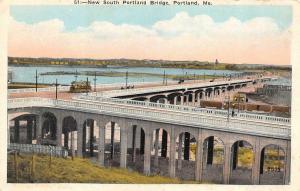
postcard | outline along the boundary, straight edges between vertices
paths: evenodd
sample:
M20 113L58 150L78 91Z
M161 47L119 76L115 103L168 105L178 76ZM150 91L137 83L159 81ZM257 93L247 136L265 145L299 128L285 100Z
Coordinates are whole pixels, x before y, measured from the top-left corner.
M168 0L67 0L63 1L21 1L3 2L1 17L4 50L1 55L4 93L3 100L2 150L3 190L25 190L24 183L33 189L137 189L186 189L225 189L229 184L232 189L250 189L241 185L251 185L251 189L294 190L297 186L299 153L297 146L298 122L297 115L298 91L295 85L298 80L299 40L299 1L254 1Z

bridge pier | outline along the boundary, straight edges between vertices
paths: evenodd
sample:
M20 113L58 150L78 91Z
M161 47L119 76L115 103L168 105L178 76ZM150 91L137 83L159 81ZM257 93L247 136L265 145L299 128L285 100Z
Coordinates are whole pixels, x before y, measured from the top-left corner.
M252 184L255 185L259 185L260 183L260 173L261 175L260 171L261 159L260 147L260 143L259 139L256 138L255 143L255 145L253 147L253 152L254 154L252 164Z
M99 164L100 166L104 166L105 164L105 124L103 124L99 121L97 121L97 124L99 128L99 134L98 151L98 158Z
M203 161L203 146L202 129L201 131L199 128L198 133L196 137L197 148L196 149L196 159L195 164L196 162L195 173L195 180L198 181L202 181Z
M84 143L83 140L83 133L84 135L83 131L84 121L82 120L78 122L77 131L77 155L78 157L82 157L83 155L83 147Z
M43 138L42 135L42 128L44 121L44 117L43 119L42 115L38 115L36 118L36 136L37 144L41 144L42 138Z
M155 155L154 164L157 168L158 166L158 151L159 137L159 129L156 129L155 132L155 141L154 145L155 149Z
M115 126L115 122L111 122L111 140L110 155L110 159L113 160L114 156L114 134Z
M181 170L182 166L182 139L183 135L182 132L179 136L179 140L178 151L178 169Z
M56 126L57 124L56 139L56 145L58 146L62 146L62 123L63 123L61 118L58 116L57 117L57 122Z
M230 179L231 159L231 145L227 143L228 144L224 144L224 156L223 173L223 183L225 184L229 184Z
M192 93L192 106L195 106L195 93Z
M150 129L145 128L144 131L145 135L145 139L143 140L145 140L144 155L144 174L146 175L150 175L151 173L151 168L150 170L151 164L151 149L152 135L151 137L152 131L151 133Z
M176 97L175 95L173 100L175 101L173 101L174 105L177 105L177 95Z
M180 96L180 105L184 105L184 96L182 96L184 95Z
M33 120L34 119L31 118L27 119L27 142L26 140L27 144L32 144L32 134L33 130L32 132L33 126Z
M175 153L176 155L176 140L175 133L174 129L171 129L170 142L170 149L169 166L169 175L171 178L175 178L176 166Z
M140 128L137 124L136 128L135 139L135 146L136 152L134 153L140 153L140 152L139 149L140 151L140 147L141 133L141 126Z
M136 137L137 125L133 125L132 128L132 162L135 163L136 161Z
M71 131L71 156L74 157L75 157L75 140L74 131Z
M287 144L285 152L285 162L284 169L285 167L284 172L284 183L282 183L288 185L290 182L290 176L291 160L291 142L287 142Z
M19 143L20 141L20 120L19 119L15 119L14 124L15 122L14 127L14 143Z
M197 99L197 105L200 106L201 106L200 103L200 92L196 95L198 96Z
M120 129L121 138L120 142L121 150L120 163L120 167L122 168L126 168L127 162L127 151L128 139L127 141L128 137L128 127L126 126L121 128Z

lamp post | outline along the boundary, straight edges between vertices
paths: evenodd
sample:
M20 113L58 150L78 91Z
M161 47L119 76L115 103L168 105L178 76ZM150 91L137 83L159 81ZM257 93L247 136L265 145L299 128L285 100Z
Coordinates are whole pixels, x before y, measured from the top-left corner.
M227 106L227 122L229 122L229 118L230 114L229 112L230 108L230 96L228 96L230 95L226 96L224 102L225 100L224 105L225 106Z

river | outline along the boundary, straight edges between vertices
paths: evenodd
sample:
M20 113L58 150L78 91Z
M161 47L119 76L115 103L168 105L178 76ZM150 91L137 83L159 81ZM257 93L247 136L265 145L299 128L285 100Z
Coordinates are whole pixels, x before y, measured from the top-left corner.
M128 68L122 67L110 67L106 68L69 66L10 66L8 67L12 74L12 82L22 82L35 83L35 74L37 69L38 74L38 83L48 83L50 84L55 83L56 78L60 84L69 84L76 79L74 75L39 75L39 74L47 72L55 72L59 71L72 72L92 71L115 72L124 72L128 71L128 73L133 72L137 73L164 74L164 72L168 75L205 75L225 75L241 73L237 71L223 70L214 70L192 69L170 68L162 68L140 67L132 67ZM124 77L115 77L101 76L97 76L97 84L125 83L125 74ZM131 76L128 78L128 82L154 82L163 81L162 77L155 76L139 77L135 77ZM77 80L85 80L88 76L90 81L95 78L91 76L78 75Z

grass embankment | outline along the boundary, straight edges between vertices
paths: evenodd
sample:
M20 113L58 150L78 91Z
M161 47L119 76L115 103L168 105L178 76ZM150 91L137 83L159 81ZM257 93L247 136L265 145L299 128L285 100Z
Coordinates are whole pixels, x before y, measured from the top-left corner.
M193 181L182 181L182 180L159 176L145 176L136 172L131 172L126 169L116 168L106 168L100 167L88 160L89 159L76 158L72 161L71 159L55 158L57 157L52 158L51 168L49 168L49 156L37 155L35 157L35 175L32 182L45 183L118 183L155 184L170 184L193 183L198 183ZM19 164L27 162L29 167L31 166L31 155L22 155L22 157L18 157L18 162ZM13 182L15 181L13 177L8 177L8 182ZM13 156L9 155L8 158L9 162L13 160ZM25 182L27 181L20 178L19 182Z

